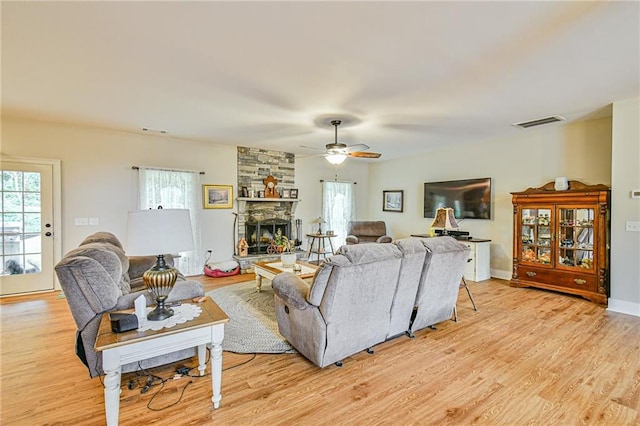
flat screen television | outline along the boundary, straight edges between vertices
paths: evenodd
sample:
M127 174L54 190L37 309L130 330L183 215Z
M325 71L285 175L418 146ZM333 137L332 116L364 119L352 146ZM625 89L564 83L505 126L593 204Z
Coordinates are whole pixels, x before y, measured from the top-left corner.
M453 208L456 219L491 219L491 178L476 178L460 180L435 182L428 182L424 184L424 218L434 218L436 214L437 209L443 207L449 207Z

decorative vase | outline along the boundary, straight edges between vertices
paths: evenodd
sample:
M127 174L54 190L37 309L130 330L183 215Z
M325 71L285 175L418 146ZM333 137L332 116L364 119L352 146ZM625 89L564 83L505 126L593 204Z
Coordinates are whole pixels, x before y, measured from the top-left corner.
M282 253L281 256L281 262L283 267L292 267L296 264L297 257L295 253Z
M567 177L556 177L555 182L554 189L558 191L565 190L567 190L569 186Z

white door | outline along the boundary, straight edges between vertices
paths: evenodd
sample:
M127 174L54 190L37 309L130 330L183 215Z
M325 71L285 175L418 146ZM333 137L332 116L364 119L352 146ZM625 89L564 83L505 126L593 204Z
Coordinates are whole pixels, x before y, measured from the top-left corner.
M53 165L2 161L1 166L2 177L1 196L1 206L2 240L0 250L0 296L48 290L54 289L53 264L54 260L53 217Z

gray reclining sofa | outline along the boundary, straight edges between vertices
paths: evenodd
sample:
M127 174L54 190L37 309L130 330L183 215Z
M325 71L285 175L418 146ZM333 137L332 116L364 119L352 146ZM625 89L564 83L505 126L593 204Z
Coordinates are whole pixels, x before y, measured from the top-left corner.
M391 338L405 333L410 335L417 330L451 318L469 250L466 246L449 237L427 239L410 238L399 240L392 244L363 244L342 246L336 255L324 261L316 271L311 284L288 272L277 275L272 282L279 331L300 353L319 367L324 367L333 363L340 365L343 359Z

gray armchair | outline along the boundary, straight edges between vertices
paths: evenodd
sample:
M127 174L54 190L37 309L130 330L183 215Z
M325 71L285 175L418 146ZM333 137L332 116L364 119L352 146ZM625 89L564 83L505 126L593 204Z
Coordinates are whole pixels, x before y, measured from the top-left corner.
M396 290L402 254L396 246L391 244L364 244L352 246L342 246L336 255L324 261L317 270L310 286L296 275L287 272L277 275L272 282L275 298L275 308L280 333L304 356L320 368L335 363L340 364L343 359L359 351L367 349L385 340L389 329L392 304Z
M137 291L142 282L141 275L154 264L156 258L152 256L132 258L134 267L130 267L130 260L125 254L121 244L113 234L105 232L98 232L86 238L79 247L67 253L55 268L59 280L77 327L76 336L76 353L88 369L91 377L103 374L101 354L94 351L94 346L102 314L107 312L133 308L134 300L142 294L146 297L147 305L156 303L145 289ZM175 285L168 297L167 302L188 299L204 295L201 283L194 281L186 281L183 276ZM197 354L193 348L149 359L141 363L143 369L191 357ZM138 363L123 365L123 372L133 371L138 367ZM173 265L173 257L165 255L166 262Z
M348 234L346 241L347 245L350 245L364 243L389 243L393 240L390 236L386 235L386 225L384 221L349 221Z

